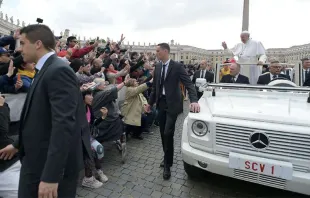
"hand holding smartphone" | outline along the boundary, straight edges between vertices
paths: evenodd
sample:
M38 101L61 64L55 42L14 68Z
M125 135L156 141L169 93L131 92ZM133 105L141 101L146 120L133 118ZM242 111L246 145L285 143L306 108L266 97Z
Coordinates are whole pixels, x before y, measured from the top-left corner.
M21 81L21 75L19 74L17 74L17 81Z

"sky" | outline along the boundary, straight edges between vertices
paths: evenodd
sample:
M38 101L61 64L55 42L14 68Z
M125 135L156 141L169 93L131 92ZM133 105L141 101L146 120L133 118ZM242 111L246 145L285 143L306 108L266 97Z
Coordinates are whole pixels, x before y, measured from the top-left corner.
M95 38L98 36L105 39L108 37L114 40L119 40L121 33L126 37L125 42L146 43L170 42L172 39L178 43L206 49L222 49L221 44L224 40L231 48L240 41L240 36L242 25L242 18L243 0L122 0L35 0L3 0L1 11L9 16L13 16L15 21L19 19L27 24L36 23L36 18L42 18L45 24L49 26L54 31L57 36L66 29L70 29L70 35L73 33L81 36L81 38ZM308 22L310 14L309 10L310 6L310 0L250 0L250 22L249 29L252 39L261 41L265 48L278 48L287 47L309 43L309 37L310 27Z

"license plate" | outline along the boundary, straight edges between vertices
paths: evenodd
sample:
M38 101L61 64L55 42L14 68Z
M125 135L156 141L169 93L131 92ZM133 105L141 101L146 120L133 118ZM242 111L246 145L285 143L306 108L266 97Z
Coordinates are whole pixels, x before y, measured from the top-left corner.
M230 153L229 156L229 168L239 169L242 170L266 175L280 178L288 180L292 180L293 168L292 163L280 161L263 158L246 155L234 153Z

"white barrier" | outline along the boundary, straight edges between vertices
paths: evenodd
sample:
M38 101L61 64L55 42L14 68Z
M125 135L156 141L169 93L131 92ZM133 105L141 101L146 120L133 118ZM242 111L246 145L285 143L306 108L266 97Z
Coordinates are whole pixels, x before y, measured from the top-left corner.
M15 122L20 120L21 113L23 108L27 93L20 93L18 94L6 94L5 96L5 100L8 104L10 108L10 116L11 122Z

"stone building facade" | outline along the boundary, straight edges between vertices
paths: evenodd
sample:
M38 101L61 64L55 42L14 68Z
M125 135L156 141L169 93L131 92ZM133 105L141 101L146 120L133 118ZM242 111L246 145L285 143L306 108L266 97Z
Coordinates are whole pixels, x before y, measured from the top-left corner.
M277 58L282 62L295 64L301 62L301 59L308 57L310 58L310 42L309 44L299 45L293 46L289 48L271 48L267 50L267 52L268 56L272 56Z
M210 50L198 48L191 46L186 45L174 44L173 39L170 43L171 51L171 58L177 61L182 61L186 64L190 64L199 62L204 59L208 60L210 64L214 66L219 63L223 63L227 58L231 58L232 57L224 53L224 50L220 49ZM293 64L300 63L302 58L309 57L310 59L310 43L303 45L293 46L289 48L270 48L266 50L267 57L273 57L278 58L280 62ZM128 47L132 46L132 51L142 52L146 51L150 52L151 51L155 52L156 44L151 45L151 44L147 45L138 43L138 45L134 44L136 43L129 44L129 42L123 46Z
M179 43L175 43L174 40L171 40L170 45L171 50L170 57L175 60L177 61L181 61L185 64L191 64L198 63L203 60L206 59L208 60L210 64L215 65L216 63L220 63L226 60L230 56L225 55L223 50L209 50L187 45L180 45ZM125 48L132 48L131 51L142 52L153 52L155 53L156 48L156 44L147 43L149 44L143 43L142 46L139 42L137 43L134 42L131 44L128 42L123 44Z
M10 18L7 14L4 14L1 10L0 12L0 36L3 36L10 35L13 30L13 32L17 29L25 26L26 25L24 21L21 21L18 19L15 21L12 15Z

